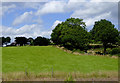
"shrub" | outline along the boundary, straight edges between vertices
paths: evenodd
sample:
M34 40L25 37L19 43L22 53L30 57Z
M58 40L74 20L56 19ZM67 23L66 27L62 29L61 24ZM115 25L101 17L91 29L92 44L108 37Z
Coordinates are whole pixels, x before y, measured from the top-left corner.
M98 51L99 52L95 52L95 53L100 55L104 55L104 54Z
M81 49L73 49L72 52L76 52L84 54L86 52L79 50Z
M112 50L113 49L109 48L106 50L106 54L110 54Z
M109 53L112 55L120 55L120 48L113 48L111 52Z

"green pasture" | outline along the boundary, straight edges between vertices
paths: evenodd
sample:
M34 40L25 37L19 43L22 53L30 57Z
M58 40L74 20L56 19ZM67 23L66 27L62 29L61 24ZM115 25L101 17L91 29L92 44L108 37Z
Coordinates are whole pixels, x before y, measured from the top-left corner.
M111 57L104 56L100 56L82 55L76 55L69 53L65 52L62 50L53 46L24 46L22 47L3 47L2 50L2 71L3 73L20 72L26 72L24 71L35 73L52 72L50 71L57 72L78 72L83 73L100 72L104 71L103 72L107 71L107 72L111 71L116 72L118 71L118 59L111 58Z

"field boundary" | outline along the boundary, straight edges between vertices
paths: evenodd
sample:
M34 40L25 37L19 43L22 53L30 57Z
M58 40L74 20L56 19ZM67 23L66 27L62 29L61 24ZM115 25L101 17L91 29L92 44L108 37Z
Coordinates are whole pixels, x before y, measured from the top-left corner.
M96 56L100 56L113 58L118 59L118 56L113 56L105 55L93 54L85 53L73 52L70 50L63 48L65 47L61 47L57 45L56 46L52 46L58 48L64 51L65 52L77 55L85 55Z
M1 75L3 75L2 78L3 81L17 81L15 80L24 81L24 80L31 81L37 81L35 80L40 81L44 81L42 80L47 81L53 81L53 79L59 81L63 81L71 77L73 79L77 81L93 81L91 80L99 81L103 79L103 81L118 81L118 72L109 71L105 72L95 72L84 74L85 73L75 72L68 72L70 73L62 72L53 72L53 76L51 72L42 73L36 74L30 72L29 71L27 75L25 72L16 72L6 73L8 74L4 73Z

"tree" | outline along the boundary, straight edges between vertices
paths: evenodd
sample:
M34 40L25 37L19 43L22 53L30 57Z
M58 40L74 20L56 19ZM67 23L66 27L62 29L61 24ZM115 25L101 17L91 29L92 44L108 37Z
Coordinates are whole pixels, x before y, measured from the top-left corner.
M51 39L56 45L60 44L60 40L59 35L60 37L61 33L63 27L61 26L65 23L62 22L62 24L58 24L55 28L55 29L52 30L53 33L51 35Z
M34 39L30 37L31 38L26 39L28 40L26 41L30 43L30 45L34 45L34 41L33 43Z
M85 50L88 44L89 40L90 36L89 38L90 34L87 32L85 22L83 22L83 19L75 18L70 18L68 19L64 22L61 22L63 23L57 25L53 31L51 35L51 38L54 43L58 45L62 45L67 48L71 50L75 48L76 49L78 49Z
M2 47L2 37L0 37L0 47Z
M40 37L37 37L34 41L34 45L45 46L50 44L50 40L44 37L38 36Z
M7 46L7 43L10 43L11 39L10 37L6 37L6 42L5 42Z
M5 37L2 37L2 46L6 41Z
M5 37L7 38L3 37L2 38L2 46L4 44L8 45L6 44L10 43L11 39L10 37Z
M20 44L20 46L22 46L26 44L27 44L27 38L25 37L16 37L15 40L16 44Z
M116 43L118 35L119 35L118 31L115 27L114 29L114 24L113 24L109 21L105 19L101 19L100 21L96 21L92 30L90 31L94 40L97 41L101 41L103 44L104 49L104 53L106 53L106 51L108 44L112 44Z
M120 30L119 33L117 44L118 45L120 46Z

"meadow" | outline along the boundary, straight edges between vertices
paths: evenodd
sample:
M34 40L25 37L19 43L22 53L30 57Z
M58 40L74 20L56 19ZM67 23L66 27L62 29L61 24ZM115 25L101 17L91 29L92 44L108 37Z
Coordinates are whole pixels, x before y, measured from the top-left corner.
M17 75L24 75L30 76L30 74L33 76L37 76L32 78L49 77L51 77L52 76L56 78L60 78L58 77L64 78L69 74L73 75L73 74L77 75L74 77L80 78L80 77L84 78L95 77L105 77L110 78L114 77L117 78L118 74L118 58L113 58L105 56L100 56L82 55L73 55L75 54L65 52L62 50L53 46L24 46L20 47L3 47L2 50L2 67L3 79L10 79L14 80L16 79L22 79L23 76L21 76L21 78L18 76L17 78Z

